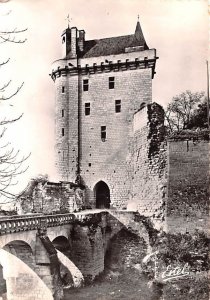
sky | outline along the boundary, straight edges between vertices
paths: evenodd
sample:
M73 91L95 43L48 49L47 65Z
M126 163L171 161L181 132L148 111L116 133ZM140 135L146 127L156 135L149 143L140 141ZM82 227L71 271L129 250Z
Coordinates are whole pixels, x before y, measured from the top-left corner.
M23 155L32 154L27 162L29 168L27 172L19 178L19 182L16 189L20 191L26 186L30 178L35 177L39 174L49 174L51 180L57 180L54 161L54 84L49 75L51 71L51 65L54 60L61 58L61 34L68 24L66 18L69 13L70 19L70 26L75 26L79 29L84 29L86 33L86 39L100 38L125 35L134 33L138 14L140 19L140 23L147 43L150 48L156 48L158 59L156 69L156 74L153 80L153 100L166 107L173 97L187 90L196 91L206 91L206 62L208 55L208 1L204 0L64 0L57 1L52 0L12 0L7 3L0 3L0 30L6 30L15 28L22 29L28 28L26 32L20 34L20 38L28 40L22 44L6 43L0 45L0 59L5 60L10 56L10 62L0 69L0 82L4 83L8 79L13 79L9 92L13 92L24 81L24 85L16 97L11 100L0 104L0 116L16 116L23 113L21 120L9 126L5 137L15 148L20 150Z

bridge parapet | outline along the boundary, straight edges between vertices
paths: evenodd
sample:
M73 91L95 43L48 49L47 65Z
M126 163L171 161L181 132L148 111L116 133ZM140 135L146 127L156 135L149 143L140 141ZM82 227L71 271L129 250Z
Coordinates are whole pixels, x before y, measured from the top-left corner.
M75 215L73 214L59 214L55 215L29 216L20 216L16 218L6 218L8 219L3 218L2 221L0 218L0 235L1 235L18 232L38 229L44 226L45 227L51 227L72 223L75 219Z
M47 223L47 227L52 227L60 225L68 224L74 222L75 218L75 215L73 214L58 214L56 215L47 215L43 220L43 216L41 219L43 221Z

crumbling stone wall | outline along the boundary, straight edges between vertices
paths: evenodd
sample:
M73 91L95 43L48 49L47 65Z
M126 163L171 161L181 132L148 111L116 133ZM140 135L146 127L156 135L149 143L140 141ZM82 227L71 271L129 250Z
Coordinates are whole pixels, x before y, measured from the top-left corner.
M164 115L164 111L162 107L156 103L152 103L145 107L134 115L134 141L133 164L133 198L128 205L128 209L136 209L143 215L151 217L155 220L156 224L163 222L164 218L166 195L166 143L165 138Z
M36 182L34 185L33 180L29 185L29 186L23 194L18 198L18 202L17 209L20 214L27 213L40 213L40 212L48 214L55 213L63 213L74 212L82 209L84 205L84 190L77 185L69 182L63 182L55 183L46 181Z
M168 183L167 219L168 230L177 231L177 230L186 231L197 229L207 230L208 226L207 219L208 219L209 203L209 141L208 134L206 135L190 132L186 132L184 136L175 136L170 138L168 142L168 162L169 166Z
M132 268L140 264L143 258L146 254L147 246L145 242L142 238L135 234L129 231L125 228L123 228L112 238L110 242L110 246L107 250L105 257L105 266L110 269L114 271L122 270L128 268Z
M104 259L103 238L100 226L91 225L93 226L82 225L78 225L74 227L71 233L71 240L72 248L71 259L77 266L81 271L86 281L92 280L104 270Z
M128 212L124 212L125 215L123 219L106 212L84 215L80 218L76 219L75 223L69 234L69 248L70 246L69 256L70 260L75 264L82 273L86 282L92 280L105 270L105 259L107 261L107 257L110 255L112 261L110 267L114 267L114 260L120 260L121 268L125 259L126 263L126 267L132 267L136 264L140 264L144 256L148 251L149 244L148 235L146 233L147 229L143 219L137 219L135 213Z
M118 232L124 229L133 234L144 240L145 246L145 247L147 254L150 253L152 243L153 229L151 222L150 223L149 218L142 216L137 212L127 211L111 210L108 215L107 213L106 232L106 238L105 251L109 247L110 241L112 238L118 234Z

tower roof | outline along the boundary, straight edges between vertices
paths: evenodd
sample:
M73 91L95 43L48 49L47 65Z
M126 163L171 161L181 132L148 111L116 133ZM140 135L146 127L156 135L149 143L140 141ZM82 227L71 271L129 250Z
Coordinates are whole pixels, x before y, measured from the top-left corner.
M139 20L138 20L136 25L135 34L136 39L143 45L147 44L146 43L141 27Z
M94 57L112 55L124 53L126 52L125 49L131 47L138 47L138 51L141 51L149 49L147 45L140 25L139 21L137 21L135 32L134 34L115 37L91 40L84 41L84 50L80 55L80 56L85 58L90 57Z
M102 56L107 55L120 54L125 52L125 48L141 46L142 47L141 51L149 49L146 43L139 21L138 21L136 27L135 32L134 34L122 36L107 38L96 40L90 40L85 42L85 52L83 56L84 57L89 57Z

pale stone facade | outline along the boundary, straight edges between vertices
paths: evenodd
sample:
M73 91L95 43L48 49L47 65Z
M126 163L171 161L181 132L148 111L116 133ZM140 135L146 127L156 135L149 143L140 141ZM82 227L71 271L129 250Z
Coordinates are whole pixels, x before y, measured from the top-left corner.
M55 82L56 98L55 110L56 114L56 143L55 148L57 169L61 180L82 183L86 189L85 205L93 207L109 207L125 209L133 198L134 174L134 162L133 158L135 144L134 115L145 106L152 103L152 80L155 74L156 54L156 49L149 49L145 41L139 21L137 23L135 33L130 35L104 39L86 41L84 32L74 27L66 29L62 34L63 58L53 63L52 78ZM144 117L148 120L147 113Z

